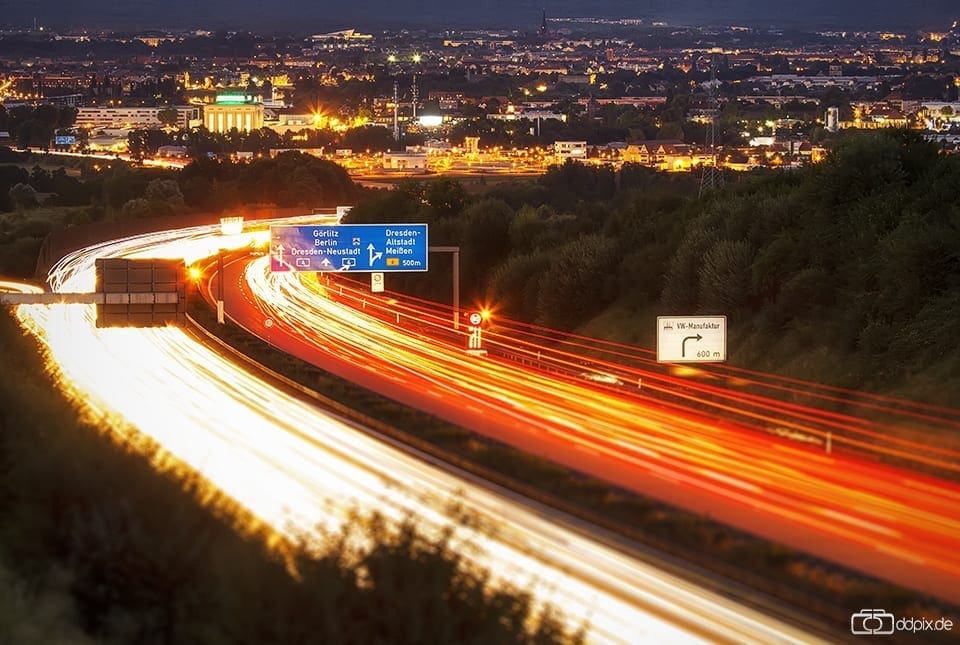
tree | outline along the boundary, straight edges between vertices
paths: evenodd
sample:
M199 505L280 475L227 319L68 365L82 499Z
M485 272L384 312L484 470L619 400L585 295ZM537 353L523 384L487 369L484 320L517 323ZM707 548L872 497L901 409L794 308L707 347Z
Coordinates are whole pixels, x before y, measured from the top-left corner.
M742 240L721 240L706 252L701 261L699 281L699 303L706 311L719 312L736 311L744 302L748 295L751 262L754 254L748 243Z
M148 184L145 193L145 197L150 202L152 213L156 215L170 215L182 213L185 208L184 198L177 182L171 179L155 179Z
M14 205L17 210L24 210L36 207L39 203L36 195L36 191L30 184L22 183L17 183L9 189L9 196Z
M340 146L354 150L364 150L381 151L388 150L398 145L394 139L390 130L379 126L362 126L364 127L354 128L345 132L341 140Z
M128 135L128 148L132 156L137 159L156 154L160 146L166 145L170 145L173 141L172 137L167 133L161 130L146 130L141 129L131 131Z
M540 278L551 262L547 252L536 252L529 254L512 256L506 261L499 265L489 280L486 295L488 301L496 303L497 308L509 317L515 317L521 320L533 320L536 315Z
M569 329L581 324L600 311L616 297L616 282L615 271L620 255L615 241L600 235L592 235L579 238L552 254L549 266L539 281L540 292L537 304L537 323Z
M462 245L464 249L464 265L467 270L467 287L479 290L486 281L491 269L509 254L511 245L509 231L511 221L514 215L512 209L503 201L492 199L484 199L466 207L463 213L464 226L462 236Z
M123 206L121 210L120 216L122 220L133 219L138 219L151 216L153 213L150 202L142 198L137 198L128 201Z
M34 109L33 119L41 123L52 131L58 124L60 115L57 106L50 104L41 104Z
M51 139L53 135L53 128L35 119L29 119L22 123L17 130L16 137L18 147L24 149L32 146L41 147L45 149L49 147Z
M457 181L448 179L439 179L428 184L423 193L423 200L429 207L434 217L440 219L453 217L461 214L468 200L468 196L461 183Z
M180 115L179 111L172 107L168 107L158 111L157 116L158 120L166 127L171 128L175 128L179 126Z

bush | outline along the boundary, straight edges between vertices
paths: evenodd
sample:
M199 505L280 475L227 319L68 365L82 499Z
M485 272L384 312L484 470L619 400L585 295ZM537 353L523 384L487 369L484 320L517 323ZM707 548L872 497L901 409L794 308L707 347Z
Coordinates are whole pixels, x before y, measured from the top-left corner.
M581 324L616 298L616 278L613 272L618 263L618 247L614 241L599 235L593 235L581 238L552 253L550 263L540 282L540 294L537 304L537 321L541 324L569 329Z

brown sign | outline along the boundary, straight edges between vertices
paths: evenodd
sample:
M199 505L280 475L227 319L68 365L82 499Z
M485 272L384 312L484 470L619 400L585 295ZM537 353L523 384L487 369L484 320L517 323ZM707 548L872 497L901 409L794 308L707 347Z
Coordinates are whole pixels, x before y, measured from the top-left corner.
M186 293L185 266L183 260L102 258L96 260L96 292L103 295L102 304L97 304L97 327L136 327L178 325L185 322L185 297Z

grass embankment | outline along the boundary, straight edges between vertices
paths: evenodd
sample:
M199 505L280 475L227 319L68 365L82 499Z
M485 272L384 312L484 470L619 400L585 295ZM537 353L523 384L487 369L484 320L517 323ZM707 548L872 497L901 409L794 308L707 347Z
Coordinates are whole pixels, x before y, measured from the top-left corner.
M319 555L310 556L298 545L267 548L277 537L200 479L150 467L161 455L158 448L140 440L136 446L120 445L109 430L83 420L77 405L66 399L45 367L39 346L5 310L0 311L0 514L0 642L233 643L347 643L560 642L570 639L555 618L535 612L525 594L491 590L485 573L470 570L446 542L424 540L411 523L394 532L375 517L360 518L345 531L364 531L374 539L365 551L346 546L345 534L327 536Z
M927 616L956 615L958 610L907 590L805 555L698 516L628 492L522 452L372 392L277 350L231 323L217 326L212 309L194 297L189 312L199 324L234 348L277 373L374 420L376 429L455 465L688 563L680 567L690 573L689 563L794 606L825 625L845 633L851 613L865 607L881 607L905 616Z
M26 277L34 275L38 254L44 239L50 232L82 216L84 209L76 207L56 207L52 206L8 213L0 213L0 275Z

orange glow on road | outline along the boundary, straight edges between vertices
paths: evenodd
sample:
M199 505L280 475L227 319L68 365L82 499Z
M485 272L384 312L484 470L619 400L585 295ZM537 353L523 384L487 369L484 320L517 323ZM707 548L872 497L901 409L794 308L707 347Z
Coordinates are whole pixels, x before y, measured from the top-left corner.
M842 411L774 399L761 393L741 391L744 380L773 388L798 386L786 380L722 368L696 368L701 374L676 374L655 364L642 368L575 353L567 343L586 344L586 340L546 329L515 335L516 326L499 318L485 334L491 354L482 360L464 353L463 335L452 333L449 310L400 298L395 294L371 294L342 279L270 274L265 259L248 264L242 280L249 292L233 303L232 314L262 337L253 317L268 315L278 322L269 340L349 379L525 450L546 456L609 481L710 516L850 566L955 601L960 600L960 489L955 482L880 462L877 458L892 458L945 473L960 473L960 450L889 434L897 424L932 423L949 430L960 418L956 410L940 416L936 409L867 396ZM837 391L808 385L815 398L827 402ZM583 373L609 375L608 387L584 379ZM869 418L879 410L885 413L881 421ZM502 358L495 351L512 354L513 361ZM734 386L727 381L727 374L737 374Z
M283 535L302 535L322 527L335 530L356 509L366 512L377 510L396 523L411 514L429 536L451 525L451 500L478 520L478 526L456 526L453 543L476 545L461 552L473 566L491 569L495 579L530 591L538 604L551 603L575 626L587 620L591 641L618 642L814 641L812 636L762 615L731 600L670 575L600 543L569 524L551 520L547 510L532 510L509 494L484 487L380 441L339 418L281 392L199 343L182 329L96 329L92 305L28 305L16 309L21 323L43 341L64 388L97 420L137 445L138 437L149 437L181 464L193 468L216 487ZM240 248L249 244L246 234L229 241L216 234L218 227L196 228L131 238L86 249L60 261L51 274L55 291L91 291L94 257L179 257L190 263L213 254L222 247ZM360 314L352 322L373 330L374 326Z

